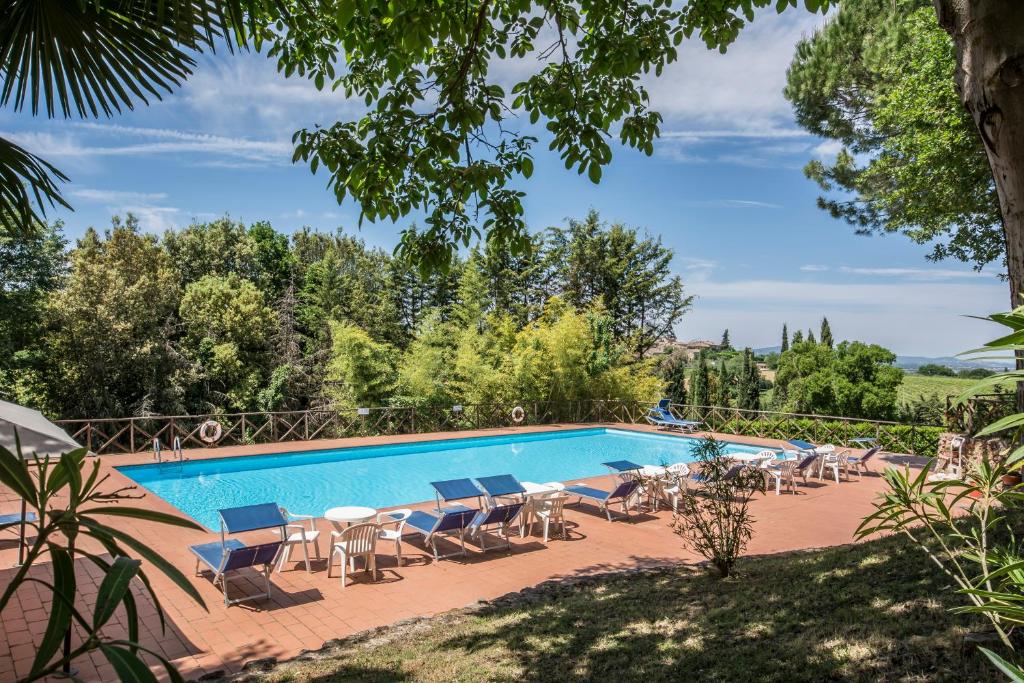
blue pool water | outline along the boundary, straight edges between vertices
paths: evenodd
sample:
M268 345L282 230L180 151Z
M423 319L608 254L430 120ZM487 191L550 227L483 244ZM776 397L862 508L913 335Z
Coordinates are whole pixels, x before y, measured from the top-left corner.
M600 463L624 458L642 464L661 465L692 461L697 439L601 428L459 439L191 461L183 463L122 466L116 469L212 530L218 527L217 509L274 501L296 513L322 515L326 509L340 505L361 505L379 508L434 499L431 481L511 473L522 481L561 481L609 473ZM731 443L725 445L728 452L758 452L761 448Z

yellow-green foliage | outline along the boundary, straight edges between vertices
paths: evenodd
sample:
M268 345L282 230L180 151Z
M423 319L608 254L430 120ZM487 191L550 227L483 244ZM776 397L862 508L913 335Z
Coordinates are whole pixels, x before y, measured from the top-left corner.
M395 372L394 351L389 345L373 340L365 330L349 322L330 321L329 325L331 336L331 356L327 366L327 393L339 407L381 406L395 386Z
M662 392L662 381L654 375L652 365L646 361L637 362L612 341L607 314L599 308L581 313L558 298L551 298L539 319L519 330L507 316L489 316L480 329L475 325L462 328L455 322L442 322L432 317L424 327L403 358L399 374L400 394L428 402L477 403L535 401L561 401L607 398L617 398L647 401L656 398Z

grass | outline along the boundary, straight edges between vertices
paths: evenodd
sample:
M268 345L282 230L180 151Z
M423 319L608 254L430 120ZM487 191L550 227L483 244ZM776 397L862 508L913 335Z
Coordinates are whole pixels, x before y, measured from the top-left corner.
M751 680L764 681L880 680L923 681L1001 680L974 647L963 643L963 635L984 625L947 611L962 601L919 550L896 537L857 545L742 561L738 578L721 581L700 570L681 568L643 574L611 576L594 585L563 586L553 595L518 605L490 605L475 613L453 613L411 626L397 626L358 642L347 642L266 673L249 674L246 681L338 683L344 681L568 681L607 680L615 683L692 680L723 681Z
M929 376L913 374L906 374L901 385L898 389L898 401L902 402L923 397L929 398L937 394L942 401L948 396L958 395L977 381L955 377Z

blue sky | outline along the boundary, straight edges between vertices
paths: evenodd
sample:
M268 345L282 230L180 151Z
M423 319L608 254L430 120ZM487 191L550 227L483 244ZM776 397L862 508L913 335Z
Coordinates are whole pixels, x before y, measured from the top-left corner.
M990 325L961 316L1006 309L1007 289L993 271L978 274L959 262L930 263L924 256L931 250L899 236L863 237L816 208L817 187L800 171L809 158L834 154L836 146L802 133L781 93L795 41L821 23L822 18L793 10L780 17L765 13L724 57L695 43L684 46L679 62L648 83L654 107L664 115L663 135L652 158L620 148L598 187L564 168L542 138L536 149L536 172L525 184L527 222L536 231L596 209L606 219L644 228L676 251L674 267L697 302L676 331L681 338L717 338L727 326L735 345L776 345L783 321L792 329L814 327L827 314L837 337L877 342L904 354L945 355L975 347L995 334ZM358 116L362 107L339 94L318 92L309 82L279 76L273 63L261 55L202 56L196 72L184 87L154 104L106 121L48 121L6 111L0 114L0 131L48 159L72 177L65 190L77 210L61 214L69 237L78 237L88 226L105 227L111 214L137 213L145 229L155 232L225 215L247 222L266 219L286 234L306 224L330 232L339 226L356 233L357 207L337 204L323 174L312 175L304 164L292 165L290 137L296 129ZM403 223L365 224L359 234L370 244L391 248ZM523 67L522 63L499 66L509 80Z

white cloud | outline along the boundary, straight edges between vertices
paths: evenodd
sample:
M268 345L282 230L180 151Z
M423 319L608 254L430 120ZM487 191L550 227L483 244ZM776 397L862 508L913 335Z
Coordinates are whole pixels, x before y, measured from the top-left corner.
M264 140L214 135L181 130L134 127L87 122L71 124L82 133L14 132L0 133L44 157L56 160L77 158L92 159L103 157L194 154L218 157L239 158L262 163L290 163L293 147L288 140ZM125 143L124 138L138 138L139 142ZM110 144L101 143L108 138L115 140Z
M752 200L730 199L721 199L719 200L711 200L687 202L685 205L700 208L758 208L779 209L783 208L781 204Z
M112 214L124 215L130 213L138 216L140 226L143 230L154 233L159 233L180 227L180 218L182 211L175 207L144 205L124 205L111 210Z
M94 189L90 188L71 189L70 195L83 200L101 203L134 202L149 202L161 200L167 197L166 193L159 192L155 193L146 193L127 191Z
M800 266L799 270L806 272L823 272L829 270L828 266L822 265L810 264Z
M813 155L820 160L832 162L844 146L842 142L834 140L826 140L813 147L811 151Z
M796 41L824 23L822 15L794 11L777 14L772 10L759 11L755 21L744 30L724 55L707 48L695 37L682 43L677 63L668 66L660 77L651 76L644 81L650 92L652 108L665 115L668 129L682 125L733 131L772 131L792 128L791 107L782 95L787 69L792 58Z
M904 278L913 280L926 281L953 279L984 279L991 280L995 279L991 274L970 270L961 270L937 268L880 267L860 267L840 266L839 271L843 273L876 277L891 277Z

